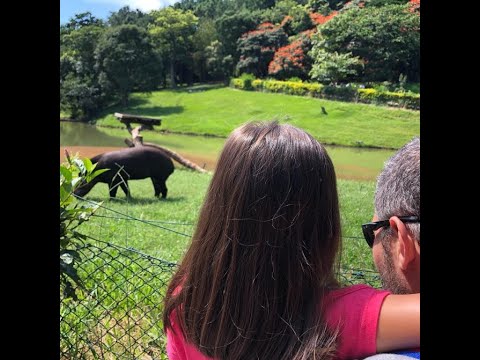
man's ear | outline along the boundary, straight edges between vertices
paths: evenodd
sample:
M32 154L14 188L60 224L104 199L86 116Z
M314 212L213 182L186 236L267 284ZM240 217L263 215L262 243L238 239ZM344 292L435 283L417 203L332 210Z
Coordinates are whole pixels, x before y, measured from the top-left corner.
M396 255L399 266L401 270L407 270L409 265L415 258L415 242L405 225L397 216L394 216L389 219L391 228L397 236L396 250Z

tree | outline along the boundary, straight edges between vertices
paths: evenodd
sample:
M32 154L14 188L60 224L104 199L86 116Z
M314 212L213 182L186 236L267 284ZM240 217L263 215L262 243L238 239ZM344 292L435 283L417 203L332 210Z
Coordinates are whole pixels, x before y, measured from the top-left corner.
M271 22L277 24L281 22L285 17L285 16L289 15L290 10L298 5L297 1L293 0L281 0L276 2L275 6L271 8L264 11L261 19L265 22Z
M311 29L314 25L309 15L309 13L304 6L297 5L289 9L289 15L292 19L291 27L292 33L288 35L298 34L306 30Z
M104 25L103 21L100 19L95 18L91 13L92 12L87 11L87 12L76 14L71 18L70 18L69 22L65 25L65 29L68 31L78 30L84 27L89 26L98 26L103 27Z
M221 79L225 81L225 83L229 76L233 71L233 59L231 55L225 55L223 52L223 48L221 43L217 39L210 44L205 50L206 62L206 67L209 74L213 79Z
M73 71L77 77L93 77L95 73L94 64L95 66L95 59L94 55L96 47L100 38L105 31L105 28L95 25L81 27L63 34L60 39L61 59L65 59L62 61L70 61L73 67L68 69ZM60 74L65 76L68 74Z
M217 30L218 38L222 45L222 52L227 56L231 56L235 65L239 61L240 54L237 48L237 40L245 33L255 29L258 23L259 19L257 14L246 10L235 12L228 12L215 20L215 25Z
M365 5L365 6L369 7L370 6L375 7L379 7L387 5L391 5L395 4L400 5L406 4L409 0L368 0L364 1Z
M61 33L60 40L60 109L70 113L70 117L81 120L87 120L100 110L105 99L105 95L98 81L98 76L95 66L95 50L100 38L105 31L105 27L97 25L100 24L87 17L88 21L78 20L84 18L77 15L77 22L84 25L72 25L70 29L65 28Z
M168 7L161 10L150 12L153 19L153 25L149 26L149 31L156 44L160 51L170 59L170 79L172 88L176 88L176 69L177 61L187 58L191 53L193 46L193 35L197 28L198 18L190 11L184 11Z
M356 76L362 67L362 61L357 57L353 57L351 53L346 53L340 54L336 52L330 53L321 48L312 48L311 56L316 59L310 72L311 78L323 83L332 83L335 85L341 81L346 81L349 77Z
M417 81L419 77L420 25L420 18L417 13L411 12L408 5L387 5L382 7L354 7L340 13L324 25L319 27L320 35L323 40L318 42L314 47L319 47L330 53L351 53L353 57L360 57L364 64L364 81L397 81L402 73L407 76L410 81Z
M268 64L272 61L275 51L279 48L287 44L287 36L282 27L280 26L275 26L270 23L263 23L258 26L256 30L245 33L238 41L238 49L241 55L236 67L239 73L247 73L252 74L257 77L265 77L268 73Z
M311 29L299 34L296 39L289 44L280 48L275 52L273 60L269 63L268 70L268 74L280 79L286 79L292 77L298 77L303 79L307 79L311 66L311 60L309 55L307 54L311 48L311 43L310 38L315 31L315 29Z
M227 11L236 9L237 7L236 1L214 0L182 0L173 5L174 8L184 11L190 10L197 16L200 18L216 19Z
M82 120L88 120L100 110L104 99L100 85L96 82L89 78L82 78L70 73L60 82L60 110L70 113L70 118Z
M121 102L124 106L128 105L129 94L134 91L149 91L154 89L159 81L159 62L154 52L146 31L134 25L124 25L111 28L104 34L99 43L96 50L97 66L99 73L99 80L101 84L112 91L116 95L120 97Z
M198 28L193 37L193 48L194 48L192 56L193 58L193 71L195 75L196 75L200 82L204 82L207 77L207 67L206 63L207 57L207 47L218 38L214 22L212 19L202 18L199 22Z
M326 0L308 0L306 7L306 8L312 12L317 12L322 14L323 15L328 15L331 9L330 10L329 2Z
M129 6L124 6L116 12L112 12L108 19L108 24L113 27L116 26L125 25L129 24L138 26L142 28L146 29L148 25L152 20L151 16L137 9L132 11Z

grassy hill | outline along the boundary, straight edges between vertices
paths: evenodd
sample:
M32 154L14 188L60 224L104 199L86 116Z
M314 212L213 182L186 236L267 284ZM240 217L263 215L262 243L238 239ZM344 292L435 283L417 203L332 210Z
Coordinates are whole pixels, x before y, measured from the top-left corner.
M420 134L420 112L372 105L342 102L288 95L245 91L224 87L200 85L195 87L132 94L130 104L127 108L117 106L107 109L99 118L95 119L97 125L104 126L124 127L113 117L114 112L134 114L163 119L159 130L181 133L211 135L225 137L237 126L250 120L279 120L305 129L323 143L350 146L362 146L395 149L399 148L413 137ZM322 114L322 106L326 109L327 114Z

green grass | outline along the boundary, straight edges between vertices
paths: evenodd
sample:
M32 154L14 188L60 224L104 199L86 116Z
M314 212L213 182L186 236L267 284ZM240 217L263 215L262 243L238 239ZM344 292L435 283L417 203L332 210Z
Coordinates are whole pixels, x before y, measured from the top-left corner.
M89 354L96 354L97 358L105 358L100 354L128 354L128 358L137 358L145 354L154 352L159 359L165 359L165 337L163 333L161 317L164 292L172 271L150 263L124 251L113 250L109 244L109 251L100 251L99 256L83 256L80 275L93 297L77 290L80 302L64 299L61 304L61 352L69 358L80 358ZM152 256L175 263L180 261L189 244L197 217L212 175L177 169L168 179L169 196L166 200L154 198L152 185L149 179L129 181L133 199L127 202L123 193L119 190L116 200L109 200L107 184L99 184L88 194L87 199L104 202L94 217L77 229L84 234L103 241L96 244L97 248L104 247L106 242L132 248ZM342 264L344 269L374 270L371 253L361 235L360 224L372 218L374 181L338 180L343 238ZM343 280L364 283L367 279L362 276L365 272L344 272Z
M169 191L167 199L156 199L153 195L153 188L150 179L130 181L131 192L133 199L128 203L122 191L118 191L116 200L108 200L108 188L106 184L98 184L86 197L91 200L104 201L103 208L98 211L97 216L82 225L81 231L95 238L123 246L132 247L153 256L172 262L180 261L189 243L199 211L212 175L178 169L166 180ZM365 181L339 180L338 184L339 190L344 241L343 265L359 269L374 269L370 251L366 245L361 232L360 224L371 220L373 209L374 181ZM117 219L120 215L104 208L108 208L146 222ZM177 233L188 235L184 236Z
M391 108L365 104L342 102L288 95L245 91L224 87L208 88L204 87L176 90L163 90L150 93L136 93L131 95L130 107L124 108L118 106L109 108L96 121L97 125L123 127L112 114L116 112L135 114L163 119L159 129L172 132L214 135L225 137L236 127L245 122L253 120L277 120L290 123L306 130L323 143L350 146L364 146L394 149L399 148L414 136L419 134L420 124L418 111ZM322 114L321 106L325 107L328 115Z

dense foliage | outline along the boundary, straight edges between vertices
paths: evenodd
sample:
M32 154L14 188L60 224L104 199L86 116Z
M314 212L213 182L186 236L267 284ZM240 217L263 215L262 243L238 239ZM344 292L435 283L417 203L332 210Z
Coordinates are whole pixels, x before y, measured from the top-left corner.
M78 227L88 220L101 204L89 202L81 204L75 200L73 194L76 188L84 181L88 182L106 170L95 170L95 166L88 158L82 159L75 157L72 159L67 152L67 162L60 166L60 275L60 283L65 297L76 298L76 288L84 289L83 284L77 273L77 264L82 261L78 251L78 247L82 246L86 236L78 231Z
M60 109L75 119L89 120L105 107L115 104L127 104L130 93L199 82L226 81L245 72L261 78L272 77L280 80L297 77L305 81L319 81L326 85L356 82L414 83L419 81L420 0L181 0L172 6L161 8L147 13L125 6L104 20L95 18L90 12L77 14L60 27Z

